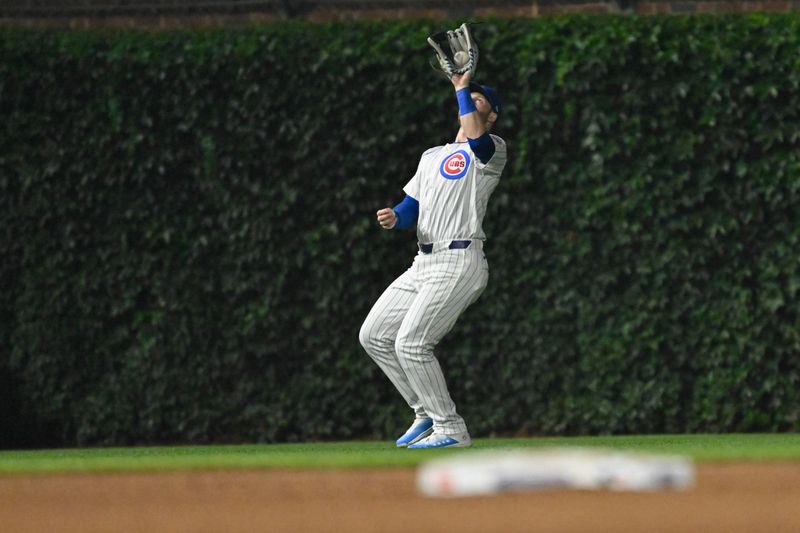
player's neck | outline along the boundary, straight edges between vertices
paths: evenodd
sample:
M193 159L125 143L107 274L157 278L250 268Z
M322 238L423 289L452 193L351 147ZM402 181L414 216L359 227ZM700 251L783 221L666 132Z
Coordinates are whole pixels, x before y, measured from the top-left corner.
M464 128L459 128L459 129L455 138L454 142L459 143L467 142L468 138L463 129ZM490 131L488 127L487 128L486 132Z

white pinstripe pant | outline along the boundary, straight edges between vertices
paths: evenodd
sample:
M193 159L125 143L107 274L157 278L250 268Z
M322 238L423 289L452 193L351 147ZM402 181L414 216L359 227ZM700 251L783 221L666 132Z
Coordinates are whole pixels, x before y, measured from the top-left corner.
M488 265L480 246L471 246L466 249L444 250L428 254L418 254L410 268L396 279L384 292L371 309L361 328L359 338L362 346L388 377L418 417L431 417L437 432L452 435L467 432L466 423L458 414L448 391L440 365L433 353L434 347L451 330L460 314L481 295L488 281Z

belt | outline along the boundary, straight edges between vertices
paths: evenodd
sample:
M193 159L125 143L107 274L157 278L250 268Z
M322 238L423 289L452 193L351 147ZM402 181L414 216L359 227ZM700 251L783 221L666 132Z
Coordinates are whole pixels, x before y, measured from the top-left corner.
M469 247L472 242L471 240L453 240L448 244L448 249L465 249ZM428 254L432 253L434 248L434 244L419 244L419 250L424 254Z

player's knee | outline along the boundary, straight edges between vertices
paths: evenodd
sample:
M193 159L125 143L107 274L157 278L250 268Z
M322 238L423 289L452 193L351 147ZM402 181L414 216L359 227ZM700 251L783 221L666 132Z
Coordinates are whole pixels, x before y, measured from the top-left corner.
M379 332L374 321L368 319L363 323L359 332L359 341L363 348L370 354L383 345L387 343L381 339ZM389 343L391 346L391 341Z
M359 341L361 345L365 350L369 352L371 347L374 343L371 325L366 320L362 325L360 329L359 336Z

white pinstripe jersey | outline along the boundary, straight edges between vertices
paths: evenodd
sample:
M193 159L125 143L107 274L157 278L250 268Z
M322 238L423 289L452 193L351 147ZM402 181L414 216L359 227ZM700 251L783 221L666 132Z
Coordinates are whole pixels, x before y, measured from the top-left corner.
M507 160L506 144L499 136L491 135L495 148L495 153L487 163L483 164L475 155L467 142L457 142L431 148L422 154L416 173L404 187L404 192L419 202L419 215L417 223L417 236L420 243L433 243L443 241L466 239L485 240L482 224L490 196L499 182L500 176Z

